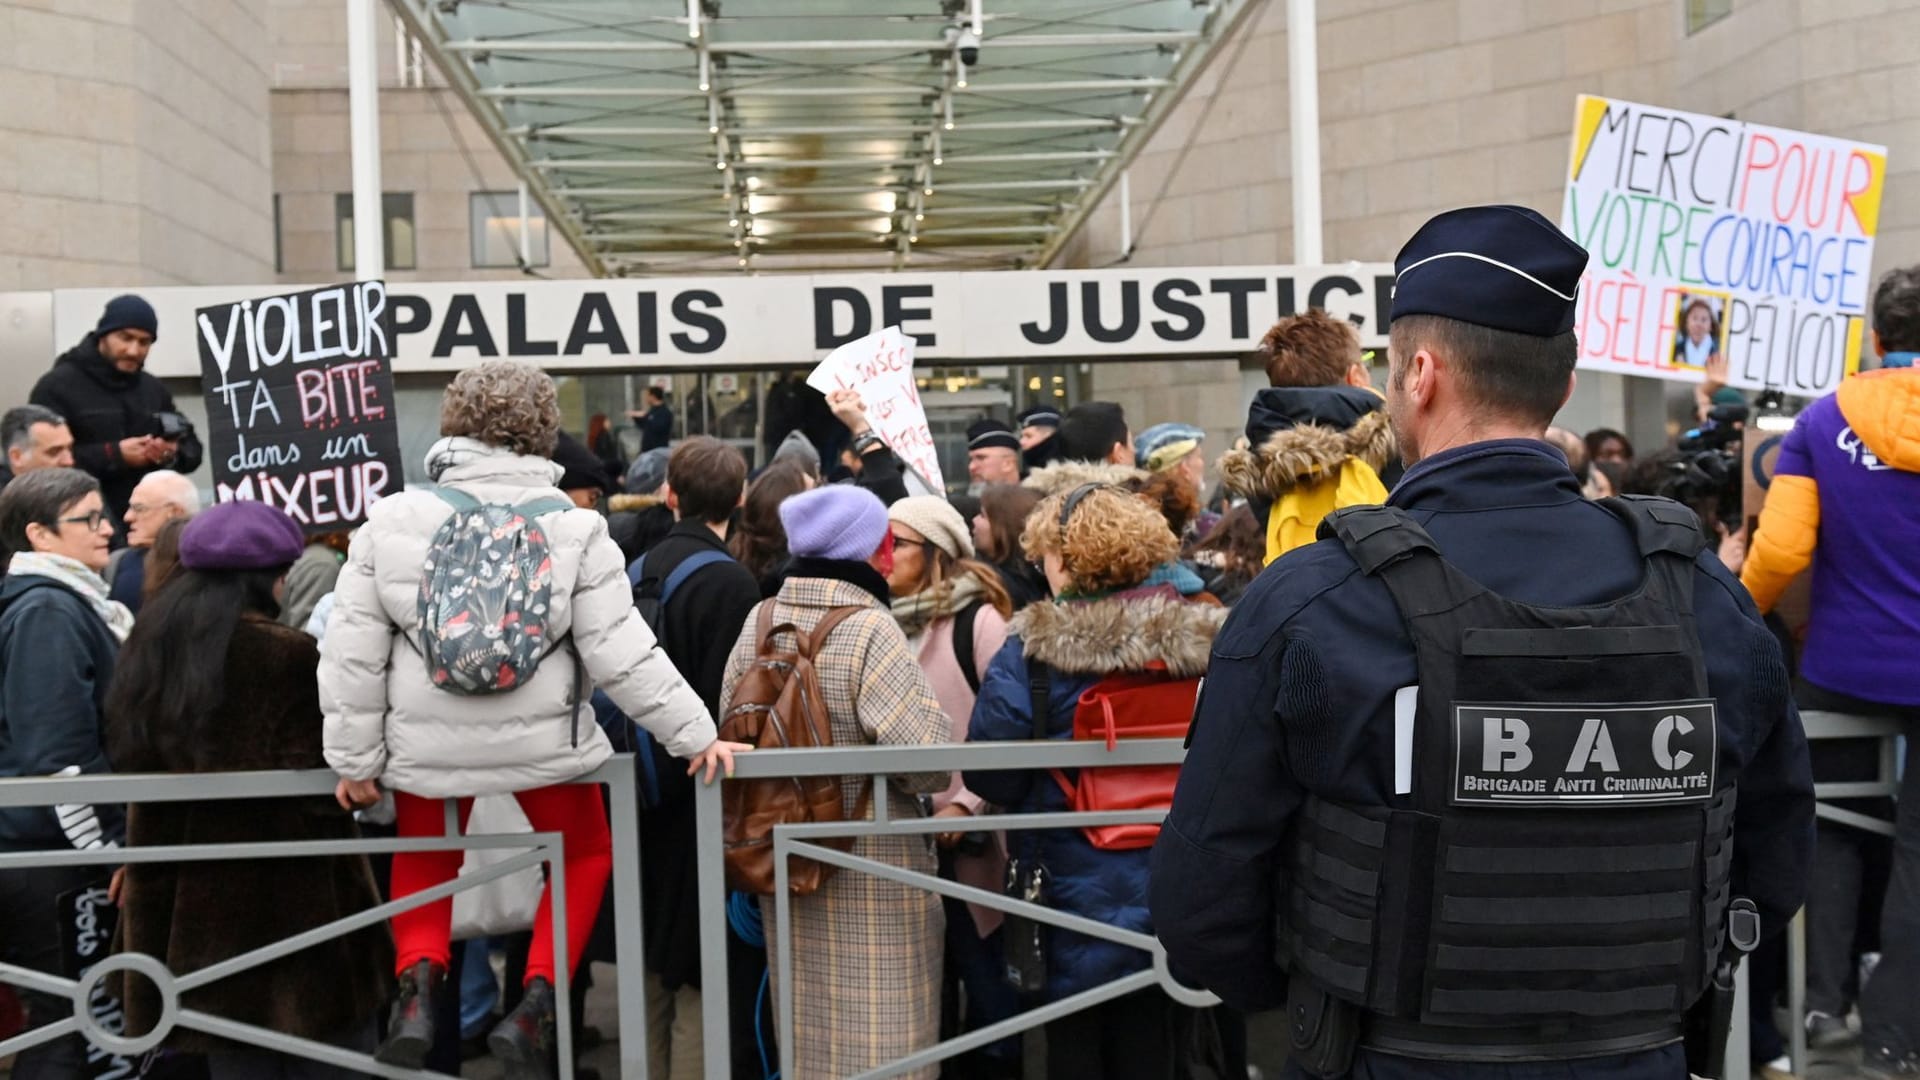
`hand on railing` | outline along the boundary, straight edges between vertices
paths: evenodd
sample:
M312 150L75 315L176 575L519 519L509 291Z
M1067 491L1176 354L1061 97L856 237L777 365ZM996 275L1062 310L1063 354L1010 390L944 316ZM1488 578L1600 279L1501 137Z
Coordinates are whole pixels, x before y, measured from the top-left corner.
M694 776L704 767L705 771L704 782L710 785L714 781L717 771L723 768L725 776L730 779L734 774L733 754L750 752L754 748L748 744L717 740L690 760L687 775Z
M354 780L343 778L336 785L336 798L342 808L349 811L368 808L379 802L381 794L376 780Z

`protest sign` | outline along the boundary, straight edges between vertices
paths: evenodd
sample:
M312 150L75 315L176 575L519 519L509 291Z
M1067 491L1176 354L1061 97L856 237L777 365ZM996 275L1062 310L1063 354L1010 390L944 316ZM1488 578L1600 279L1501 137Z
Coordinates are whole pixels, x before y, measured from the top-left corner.
M1579 97L1561 227L1592 256L1580 288L1576 320L1581 368L1699 382L1709 361L1725 359L1729 384L1746 389L1778 388L1804 397L1826 394L1860 365L1872 251L1886 172L1885 147L1586 95Z
M872 430L936 493L944 491L944 482L931 432L913 375L914 341L897 326L891 326L834 349L807 378L807 384L828 395L840 389L860 392Z
M119 909L109 898L108 882L103 878L97 882L57 897L58 919L63 970L70 978L84 979L90 970L112 953L112 943L118 925ZM112 1035L124 1035L124 1017L121 1002L114 996L107 979L93 981L86 1006L95 1026ZM141 1075L139 1060L114 1054L88 1041L85 1074L93 1080L120 1080Z
M391 372L392 322L383 282L373 281L197 309L195 320L203 386L209 417L209 448L218 501L249 498L283 508L311 534L346 529L364 520L371 504L403 484Z

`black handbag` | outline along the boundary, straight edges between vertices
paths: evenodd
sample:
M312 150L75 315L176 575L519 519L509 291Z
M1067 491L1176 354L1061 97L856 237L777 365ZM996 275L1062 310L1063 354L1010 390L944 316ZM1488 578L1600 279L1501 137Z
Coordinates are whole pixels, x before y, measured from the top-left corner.
M1004 955L1004 971L1007 983L1021 993L1039 993L1045 986L1047 973L1045 956L1046 924L1021 915L1008 914L1001 930ZM1044 906L1049 892L1049 879L1047 869L1034 852L1013 857L1009 862L1004 891L1009 897ZM1046 739L1051 677L1044 662L1029 660L1029 678L1030 706L1033 718L1033 740L1038 741ZM1038 845L1029 843L1020 846L1031 848Z

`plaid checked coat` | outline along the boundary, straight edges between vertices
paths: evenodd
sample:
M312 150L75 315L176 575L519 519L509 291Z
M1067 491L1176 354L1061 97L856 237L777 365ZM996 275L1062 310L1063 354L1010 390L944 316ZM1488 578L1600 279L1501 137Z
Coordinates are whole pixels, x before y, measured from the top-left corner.
M793 1080L826 1080L854 1075L939 1041L944 918L938 896L842 869L818 893L793 899L795 1036ZM789 577L773 600L775 625L789 621L808 633L831 608L850 605L865 608L833 630L815 664L836 745L926 744L952 741L951 726L888 608L860 586L825 578ZM890 836L858 839L851 854L934 875L937 868L929 837ZM941 792L948 786L949 773L895 776L886 793L893 817L907 820L922 814L915 795ZM722 697L725 701L756 650L757 607L728 661ZM770 897L762 901L770 963L778 980L774 907ZM846 816L853 817L862 781L849 776L840 781ZM905 1075L930 1080L940 1073L936 1066Z

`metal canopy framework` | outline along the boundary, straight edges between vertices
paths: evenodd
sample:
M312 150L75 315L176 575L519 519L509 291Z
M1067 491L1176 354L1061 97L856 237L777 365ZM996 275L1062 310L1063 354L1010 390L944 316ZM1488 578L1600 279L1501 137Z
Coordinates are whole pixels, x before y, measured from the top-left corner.
M933 270L1033 267L1050 261L1223 40L1258 0L389 0L589 267L600 274L895 268Z

